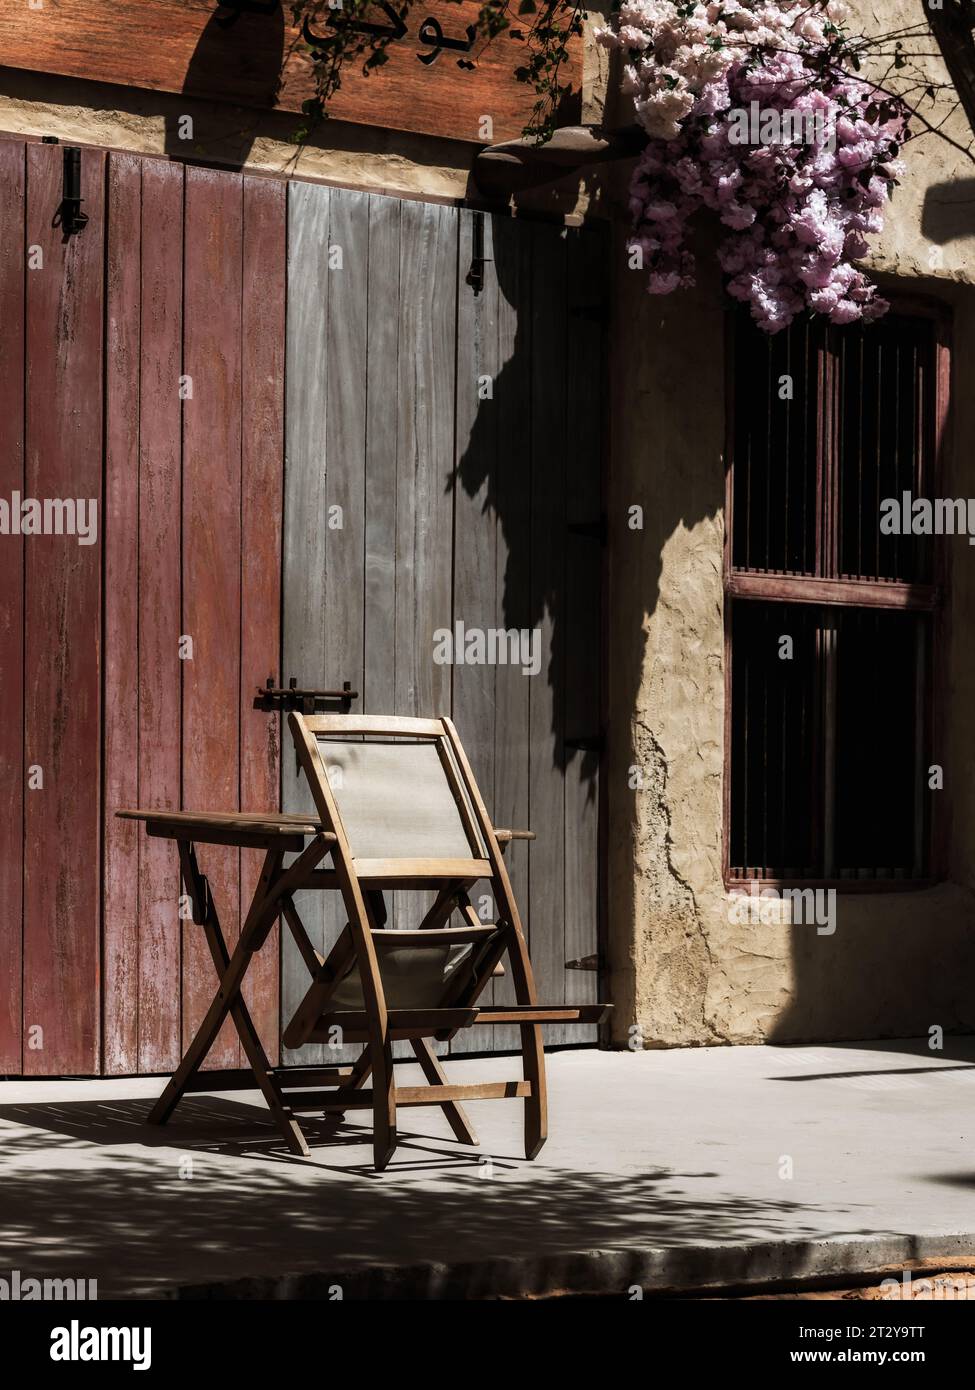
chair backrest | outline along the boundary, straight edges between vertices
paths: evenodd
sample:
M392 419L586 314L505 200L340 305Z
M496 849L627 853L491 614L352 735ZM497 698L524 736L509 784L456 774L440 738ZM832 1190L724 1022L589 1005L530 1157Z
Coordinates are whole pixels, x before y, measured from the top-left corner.
M291 727L314 800L326 825L343 836L360 877L400 872L422 878L441 878L449 874L482 876L490 871L486 833L479 811L480 800L468 771L460 767L449 733L441 720L415 720L346 715L306 716L291 714Z

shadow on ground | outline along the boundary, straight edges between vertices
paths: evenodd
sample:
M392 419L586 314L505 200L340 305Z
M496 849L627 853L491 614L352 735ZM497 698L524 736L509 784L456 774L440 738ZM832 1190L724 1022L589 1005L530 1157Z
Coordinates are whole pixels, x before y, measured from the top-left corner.
M0 1197L0 1265L42 1276L98 1278L100 1296L133 1297L181 1287L235 1283L233 1293L326 1297L333 1281L361 1296L408 1276L411 1296L476 1296L504 1288L504 1266L517 1267L517 1288L578 1287L577 1261L611 1260L611 1284L621 1291L647 1277L647 1261L670 1249L679 1262L681 1248L788 1240L798 1270L811 1240L823 1240L823 1222L807 1222L801 1202L695 1194L695 1183L715 1174L661 1169L626 1174L572 1172L529 1165L517 1158L491 1155L488 1169L481 1153L405 1131L395 1168L380 1177L370 1171L365 1131L342 1125L310 1133L312 1160L293 1159L249 1105L202 1097L184 1102L181 1121L158 1133L143 1125L150 1099L13 1104L0 1107L7 1175Z

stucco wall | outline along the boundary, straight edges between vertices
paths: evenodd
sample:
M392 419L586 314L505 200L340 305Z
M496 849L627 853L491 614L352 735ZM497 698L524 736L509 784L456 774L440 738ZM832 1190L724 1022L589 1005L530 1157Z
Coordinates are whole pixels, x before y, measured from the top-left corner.
M975 664L968 635L975 606L975 557L963 538L945 540L952 550L949 680L944 693L946 791L952 883L921 892L839 895L835 935L818 935L814 927L732 923L721 873L724 700L722 551L724 480L723 309L717 282L705 276L696 291L668 301L633 295L620 269L614 347L613 467L610 482L610 629L609 848L610 994L617 1006L613 1037L625 1044L635 1024L645 1046L916 1036L939 1024L947 1033L975 1026L975 854L975 737L969 712L975 705ZM975 292L955 292L956 436L945 490L948 495L975 495L971 464L975 419L964 384L975 333ZM630 529L630 507L643 506L644 530Z
M962 539L950 540L948 683L943 693L944 737L937 754L947 773L943 805L948 825L950 882L924 892L839 895L835 935L818 935L814 927L734 924L721 876L724 710L722 553L724 478L724 313L718 277L705 271L696 290L663 300L646 297L625 265L621 232L616 251L610 523L609 958L616 1042L627 1043L635 1026L643 1046L869 1038L926 1034L936 1024L949 1033L975 1027L975 731L969 714L975 699L975 667L969 635L975 610L975 551ZM943 491L950 496L975 496L972 462L975 425L970 380L975 334L975 163L931 134L908 146L908 169L868 265L895 286L940 295L954 310L954 430ZM857 6L865 27L890 29L917 21L916 5L885 3ZM962 117L943 104L929 112L932 123L947 115L946 133L963 144L972 138ZM629 508L644 508L644 530L629 529Z

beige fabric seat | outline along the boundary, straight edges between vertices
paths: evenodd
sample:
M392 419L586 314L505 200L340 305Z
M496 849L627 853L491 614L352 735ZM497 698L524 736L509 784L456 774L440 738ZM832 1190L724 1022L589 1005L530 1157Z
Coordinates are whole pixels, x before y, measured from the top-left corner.
M394 930L382 931L374 930L371 936L375 945L386 1003L389 1008L435 1008L441 1004L448 989L467 987L473 980L473 946L469 944L453 946L440 944L417 946L402 943L402 939L415 934ZM360 1010L365 1006L358 966L354 962L331 995L330 1008Z

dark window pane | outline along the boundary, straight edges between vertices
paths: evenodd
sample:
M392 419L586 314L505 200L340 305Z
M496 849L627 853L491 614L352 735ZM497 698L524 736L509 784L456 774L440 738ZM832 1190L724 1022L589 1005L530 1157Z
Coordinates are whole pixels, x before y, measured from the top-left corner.
M918 781L918 729L921 716L917 696L918 646L926 619L920 615L888 611L848 610L839 613L835 687L836 733L835 863L840 876L905 876L923 873L925 866L915 863L915 800Z
M880 503L887 498L901 499L905 492L915 497L928 495L934 448L935 350L934 325L929 319L891 315L873 325L844 327L836 332L839 384L839 462L838 569L843 576L930 582L932 538L880 534Z
M733 563L736 568L811 574L816 570L816 433L819 357L825 330L820 321L804 319L773 337L761 332L745 312L735 318L735 383L733 453Z
M816 622L818 609L805 605L740 601L733 606L732 657L732 712L730 864L737 870L807 877L814 873L815 789L819 781L815 758ZM792 638L792 659L781 658L783 637Z

